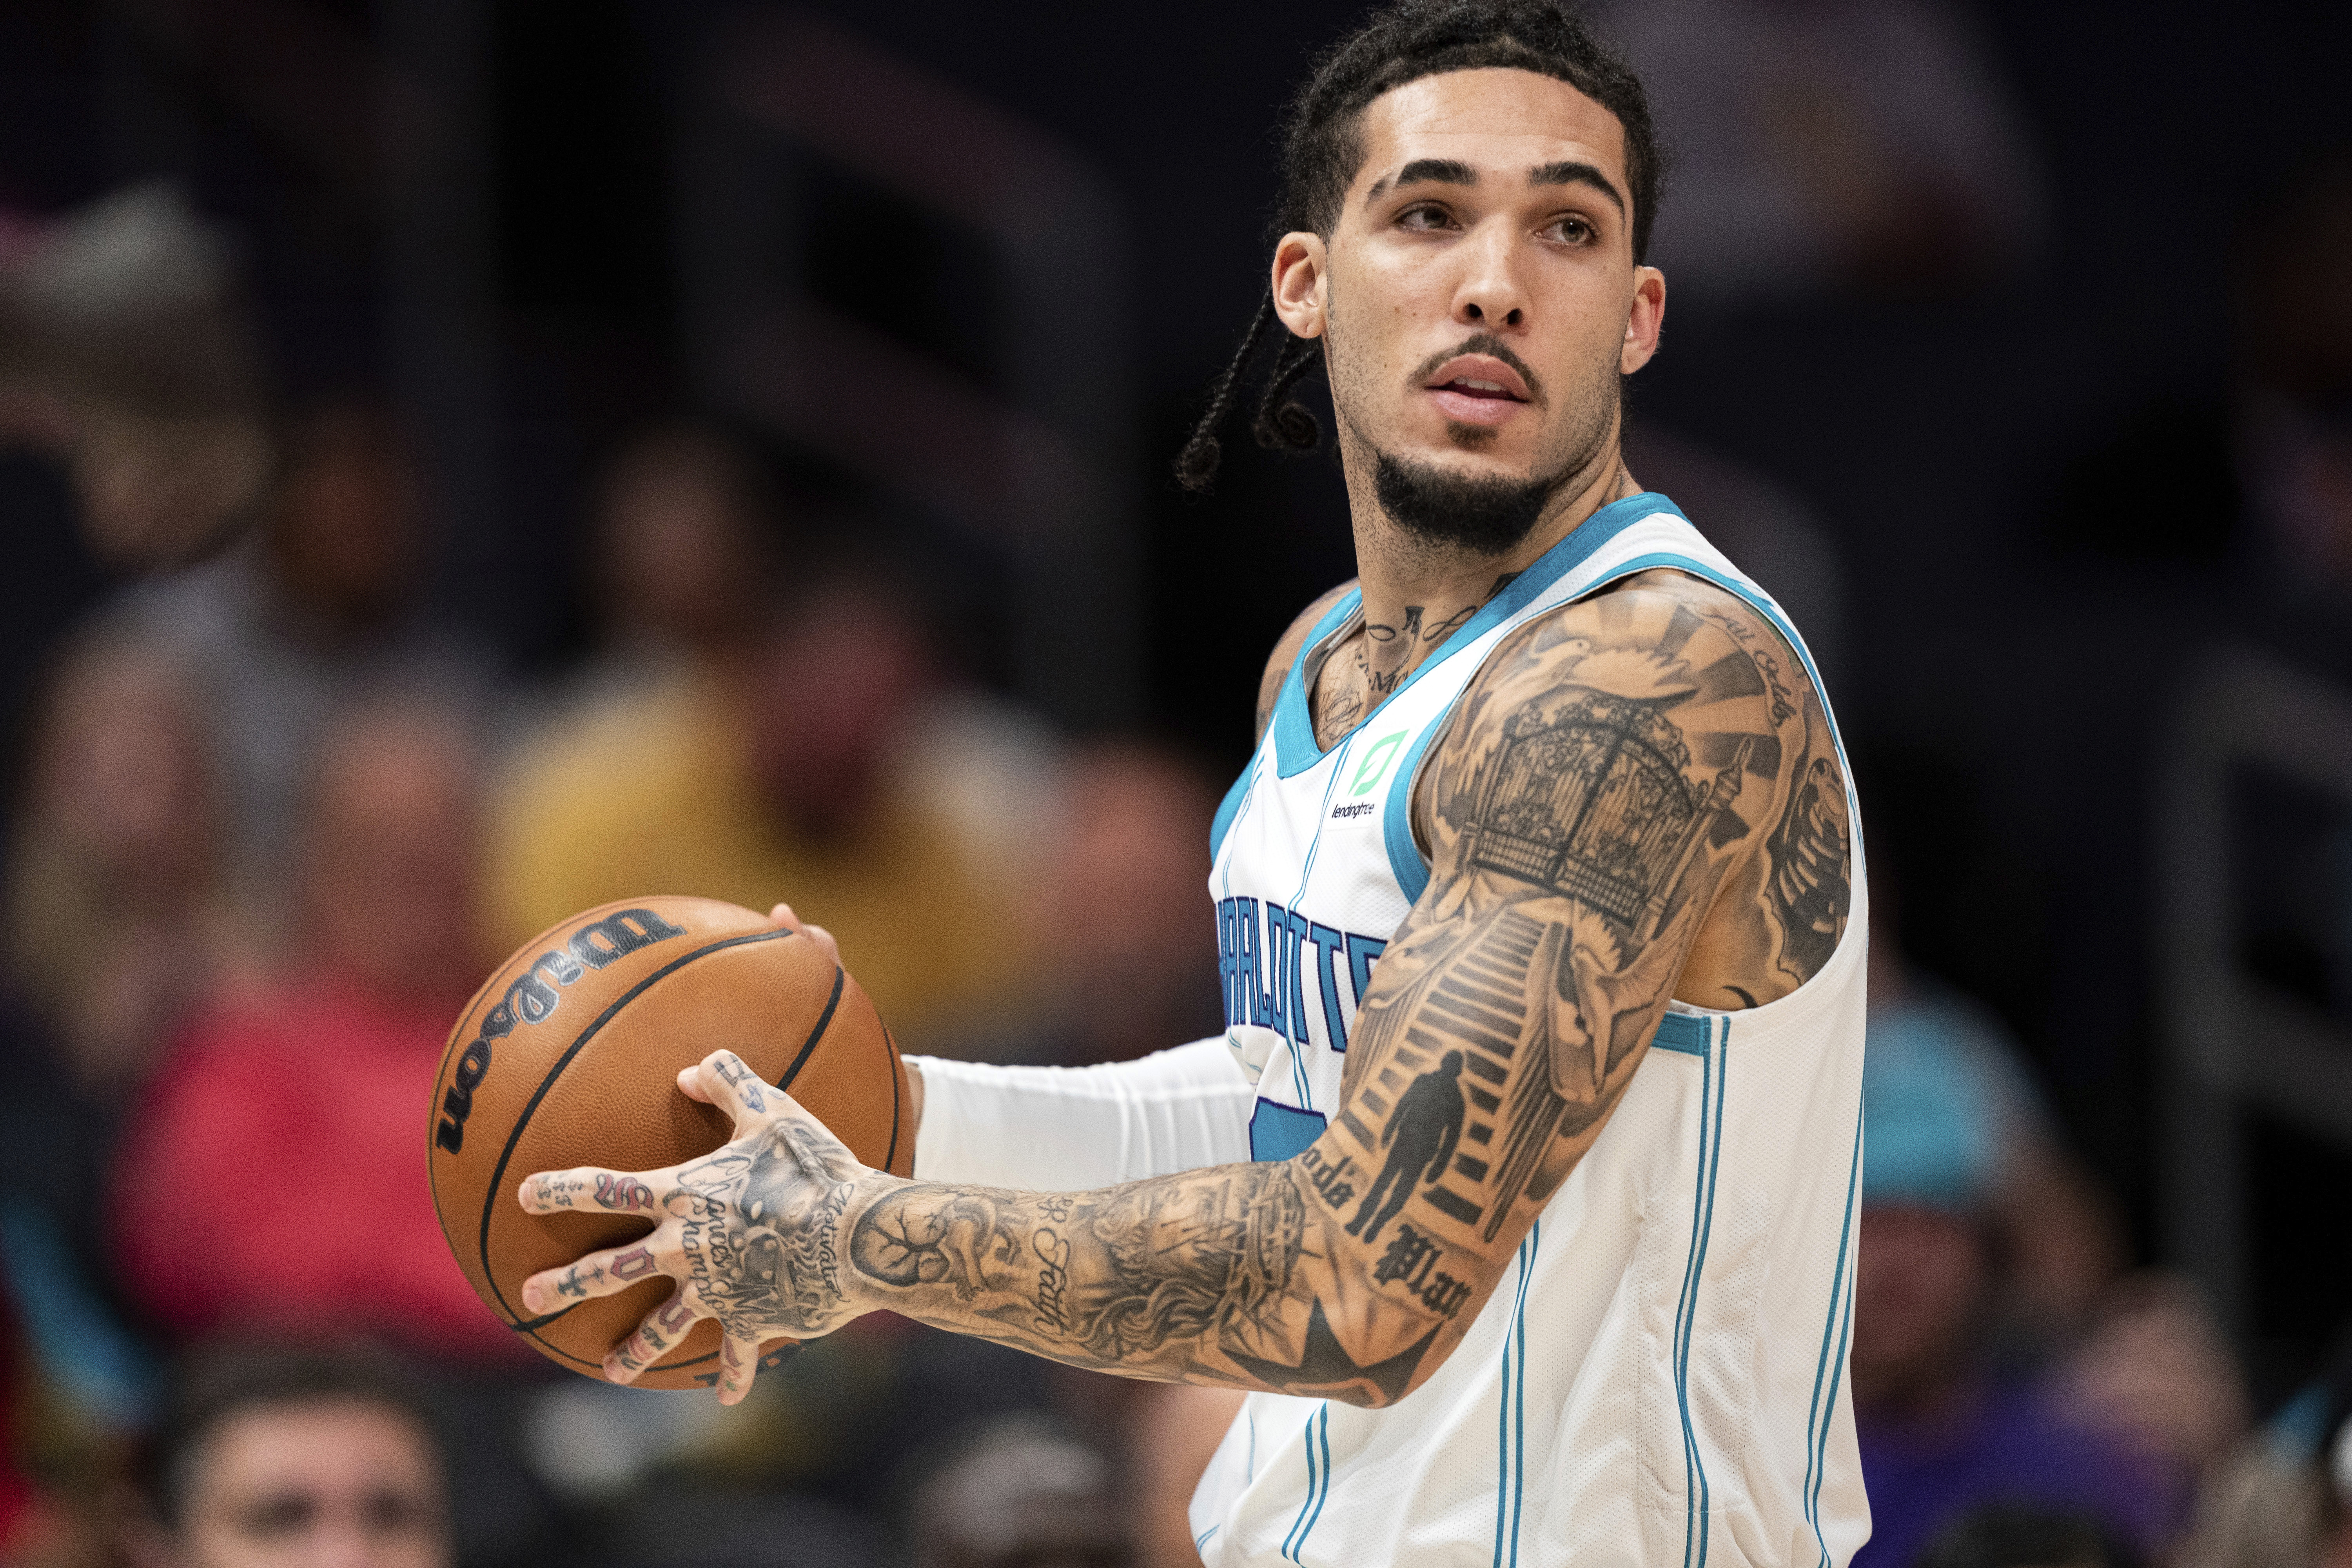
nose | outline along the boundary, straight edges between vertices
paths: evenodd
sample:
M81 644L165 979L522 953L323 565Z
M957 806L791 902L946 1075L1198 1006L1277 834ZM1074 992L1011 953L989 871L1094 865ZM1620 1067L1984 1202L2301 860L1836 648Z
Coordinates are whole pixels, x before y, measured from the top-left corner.
M1453 300L1453 318L1459 323L1492 331L1525 326L1528 297L1517 274L1517 247L1508 223L1490 221L1483 225L1456 253L1465 258L1465 270Z

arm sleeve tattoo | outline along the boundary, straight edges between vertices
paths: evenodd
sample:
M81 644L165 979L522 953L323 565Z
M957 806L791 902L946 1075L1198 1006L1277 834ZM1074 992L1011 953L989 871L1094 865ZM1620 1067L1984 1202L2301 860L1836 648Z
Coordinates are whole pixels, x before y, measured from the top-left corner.
M1240 1384L1380 1405L1399 1399L1453 1348L1539 1209L1601 1132L1672 996L1726 1008L1763 1004L1796 988L1823 964L1845 922L1850 834L1843 773L1818 699L1785 645L1740 602L1687 581L1643 579L1523 626L1499 647L1465 695L1426 780L1432 882L1381 958L1356 1031L1342 1109L1321 1140L1293 1161L1199 1170L1076 1195L892 1183L844 1220L860 1306L882 1307L1076 1363L1151 1379Z

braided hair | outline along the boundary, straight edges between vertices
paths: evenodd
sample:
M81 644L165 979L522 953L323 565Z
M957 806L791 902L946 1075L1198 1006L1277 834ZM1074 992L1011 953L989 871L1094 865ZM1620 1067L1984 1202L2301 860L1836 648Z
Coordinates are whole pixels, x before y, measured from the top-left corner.
M1424 77L1475 68L1519 68L1564 81L1614 114L1623 129L1635 262L1645 259L1664 175L1664 161L1643 85L1625 60L1598 37L1572 0L1395 0L1321 55L1290 108L1285 125L1281 187L1272 232L1312 231L1328 238L1336 227L1347 191L1362 164L1361 111L1381 94ZM1177 479L1187 490L1207 489L1219 465L1222 448L1216 434L1238 400L1250 367L1277 318L1270 289L1232 358L1209 388L1203 410L1174 463ZM1276 351L1251 422L1257 443L1271 449L1303 453L1320 444L1319 422L1289 393L1322 358L1322 340L1288 336Z

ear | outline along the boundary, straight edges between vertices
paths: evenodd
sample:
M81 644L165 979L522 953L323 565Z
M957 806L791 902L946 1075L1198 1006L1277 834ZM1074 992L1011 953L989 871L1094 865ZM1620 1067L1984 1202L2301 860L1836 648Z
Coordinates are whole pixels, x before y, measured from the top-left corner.
M1278 317L1295 336L1310 339L1321 336L1326 329L1328 304L1325 277L1328 251L1322 237L1306 231L1283 235L1275 253L1271 278L1272 296Z
M1629 374L1642 368L1654 357L1659 346L1665 302L1665 281L1663 272L1654 267L1636 266L1634 289L1621 352L1621 374Z

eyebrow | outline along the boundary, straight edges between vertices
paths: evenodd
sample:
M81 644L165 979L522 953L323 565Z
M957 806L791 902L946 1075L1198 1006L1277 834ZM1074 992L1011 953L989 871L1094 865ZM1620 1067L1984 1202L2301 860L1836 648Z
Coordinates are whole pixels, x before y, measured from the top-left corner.
M1475 186L1479 179L1477 170L1459 160L1425 158L1408 162L1392 178L1385 177L1374 183L1368 193L1367 202L1376 200L1389 189L1421 183L1437 183Z
M1624 198L1604 174L1593 164L1577 161L1562 161L1538 166L1529 171L1528 183L1531 187L1549 185L1581 184L1594 188L1608 197L1623 216L1627 209Z

